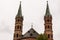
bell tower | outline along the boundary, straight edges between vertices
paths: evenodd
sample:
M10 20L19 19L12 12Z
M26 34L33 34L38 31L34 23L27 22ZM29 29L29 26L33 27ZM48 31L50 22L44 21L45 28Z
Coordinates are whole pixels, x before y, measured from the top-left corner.
M22 30L23 22L23 18L21 8L21 1L20 4L18 12L15 18L15 25L14 36L14 40L21 40L22 34Z
M44 18L44 23L45 29L44 33L48 36L48 40L53 40L53 36L52 25L52 15L50 13L48 2L47 0L47 5L46 12Z

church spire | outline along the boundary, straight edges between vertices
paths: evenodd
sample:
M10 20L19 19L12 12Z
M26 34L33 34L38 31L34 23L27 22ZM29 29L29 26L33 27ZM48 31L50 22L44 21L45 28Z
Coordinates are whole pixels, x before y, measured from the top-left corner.
M51 16L48 4L48 0L47 2L47 6L46 13L44 17L44 23L45 29L44 33L47 35L48 39L49 40L53 40L53 35L52 24L52 14Z
M19 7L18 14L15 16L20 16L21 17L22 16L21 5L21 0L20 2L20 6Z
M21 40L22 36L22 32L23 24L23 18L21 8L21 1L20 4L18 12L15 19L15 25L14 36L14 40Z
M47 2L47 6L45 16L51 16L49 8L48 1Z

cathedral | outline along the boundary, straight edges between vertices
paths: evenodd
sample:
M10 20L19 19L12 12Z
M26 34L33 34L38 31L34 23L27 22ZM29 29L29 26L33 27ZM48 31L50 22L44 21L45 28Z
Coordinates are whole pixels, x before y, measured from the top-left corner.
M22 33L23 25L23 21L24 19L22 15L21 3L20 1L20 5L18 11L18 12L15 18L15 26L14 33L13 40L36 40L36 39L39 35L39 33L38 33L32 28L29 30L23 35ZM53 40L53 36L52 23L52 16L50 12L48 3L47 1L46 11L44 17L44 35L45 33L48 37L48 40Z

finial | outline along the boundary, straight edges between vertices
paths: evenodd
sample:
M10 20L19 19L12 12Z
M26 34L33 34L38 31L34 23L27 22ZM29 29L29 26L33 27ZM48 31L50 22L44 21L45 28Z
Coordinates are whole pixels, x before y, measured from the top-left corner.
M47 2L48 4L48 1Z
M21 5L21 0L20 3Z
M33 23L31 23L31 28L33 28Z

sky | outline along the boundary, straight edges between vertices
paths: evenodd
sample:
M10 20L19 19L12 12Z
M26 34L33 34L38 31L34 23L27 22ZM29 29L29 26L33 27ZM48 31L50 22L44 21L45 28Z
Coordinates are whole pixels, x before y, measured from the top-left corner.
M24 19L23 24L23 34L25 34L31 27L31 26L33 22L33 27L39 34L44 33L44 17L46 9L46 7L47 1L46 3L47 0L0 0L0 40L13 40L14 29L15 25L15 17L18 12L19 7L20 3L20 1L22 1L21 5L22 3L22 14ZM60 0L48 0L49 8L50 8L50 13L52 14L53 20L52 18L53 23L52 21L53 25L52 24L53 32L53 39L56 40L60 40Z

